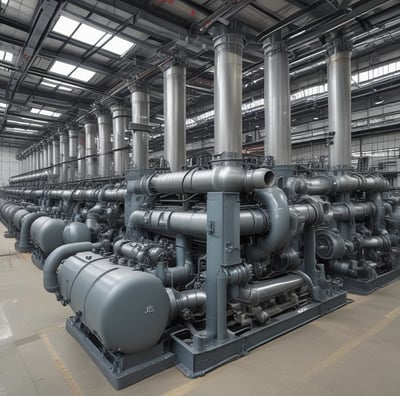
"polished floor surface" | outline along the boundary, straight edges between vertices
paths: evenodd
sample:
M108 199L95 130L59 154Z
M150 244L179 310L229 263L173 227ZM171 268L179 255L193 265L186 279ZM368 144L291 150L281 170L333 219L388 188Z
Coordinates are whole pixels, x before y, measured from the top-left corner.
M13 248L14 240L3 238L4 227L0 225L0 396L61 395L84 395L107 396L111 395L170 396L196 395L200 396L227 395L256 396L260 395L355 396L398 396L400 392L400 281L395 282L367 297L350 296L354 301L345 307L261 347L244 357L215 370L203 377L192 380L185 377L177 369L172 368L118 392L111 387L82 349L64 330L64 321L71 312L68 307L62 307L53 296L45 292L42 286L41 272L31 263L29 254L17 254Z

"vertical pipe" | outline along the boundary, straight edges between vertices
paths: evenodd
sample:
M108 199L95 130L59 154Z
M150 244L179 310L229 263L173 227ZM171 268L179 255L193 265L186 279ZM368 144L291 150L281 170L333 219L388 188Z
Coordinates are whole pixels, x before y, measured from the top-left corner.
M39 145L38 148L38 169L42 169L43 165L43 149L41 145Z
M111 107L113 122L113 138L114 160L114 167L115 175L119 176L124 174L128 167L128 150L124 148L127 146L125 139L125 132L128 128L129 118L129 110L122 104L116 104Z
M49 166L48 163L48 157L47 142L45 141L43 142L42 143L43 161L42 168L47 168Z
M77 173L77 167L78 145L78 137L79 131L75 125L71 125L69 128L68 132L69 136L69 160L73 162L69 162L68 173L68 181L72 181L76 179Z
M96 156L97 152L96 143L96 138L98 134L98 128L97 123L95 123L93 119L87 119L84 125L85 131L85 137L86 139L85 144L86 166L86 178L93 178L97 176L97 160Z
M96 108L96 112L98 127L98 161L99 177L106 177L111 175L112 149L111 139L112 133L112 122L110 114L108 110L104 108Z
M34 156L35 162L34 169L35 171L39 170L40 166L39 163L40 165L39 154L39 148L37 147L35 147L34 152Z
M329 132L334 132L333 144L329 148L329 159L331 168L351 168L351 43L346 41L343 37L336 37L330 43L328 50L328 106Z
M60 174L60 144L58 140L57 136L53 136L53 142L52 140L53 148L53 173L56 178L57 179Z
M48 165L47 165L50 169L49 168L49 172L52 172L53 167L54 163L53 152L53 146L51 141L49 139L47 142L47 149Z
M290 165L292 161L291 150L291 130L290 99L290 83L288 54L286 44L280 40L280 34L266 40L263 45L265 58L264 63L264 95L265 117L265 155L273 156L275 165Z
M242 155L242 57L244 45L244 40L241 35L234 33L228 33L214 37L215 60L214 81L214 106L215 110L214 131L215 136L214 151L214 155L220 155L224 153L228 158L236 158L240 159Z
M61 183L66 183L68 180L68 165L70 165L66 162L69 161L69 155L68 138L67 133L66 135L63 131L60 135L60 161L61 165L60 180Z
M131 94L132 116L132 122L137 124L148 125L149 121L150 105L149 98L149 94L143 87L135 86L130 86ZM142 131L134 131L133 136L133 165L138 169L148 169L149 165L148 158L148 142L149 136L148 132Z
M186 86L186 68L181 64L176 60L167 66L163 72L164 80L164 153L164 157L168 162L172 172L180 171L186 165Z
M80 130L78 136L78 157L77 180L81 180L85 179L85 173L86 163L84 158L85 156L85 135L84 131Z

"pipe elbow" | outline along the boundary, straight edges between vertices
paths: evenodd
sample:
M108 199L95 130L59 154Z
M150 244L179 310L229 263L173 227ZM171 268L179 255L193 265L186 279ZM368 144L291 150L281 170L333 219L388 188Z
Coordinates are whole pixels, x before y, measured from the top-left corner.
M51 293L57 293L59 289L57 274L58 267L60 266L61 262L67 258L80 252L92 250L93 244L89 242L78 242L80 243L75 243L63 245L55 249L47 258L44 265L43 270L43 283L45 290Z

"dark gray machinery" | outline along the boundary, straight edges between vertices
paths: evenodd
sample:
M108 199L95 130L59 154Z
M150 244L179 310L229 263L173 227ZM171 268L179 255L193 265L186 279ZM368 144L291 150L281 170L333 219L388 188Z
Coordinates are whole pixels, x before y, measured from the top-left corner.
M283 79L266 77L267 98L277 101L278 106L267 106L269 123L274 119L267 145L275 160L275 169L245 167L242 162L241 85L243 38L238 33L215 33L215 157L208 169L183 169L185 156L184 67L181 62L173 62L164 69L166 105L166 159L173 170L148 170L149 92L140 84L131 85L133 152L133 167L122 182L110 183L108 179L73 180L84 168L65 160L54 161L54 172L12 177L9 187L0 189L0 218L8 227L7 235L17 238L16 249L31 252L34 263L43 269L44 288L65 305L70 305L75 315L67 320L67 330L84 348L115 388L119 389L174 365L189 377L195 377L244 354L261 344L344 305L347 298L342 284L352 285L350 280L366 284L369 291L398 276L399 202L381 196L389 187L380 176L351 174L344 168L331 174L307 179L294 175L290 162L288 123L277 117L288 109L288 84L283 84L287 54L281 44L274 41L265 44L267 70L279 70ZM112 161L105 144L110 137L111 118L105 109L96 109L100 142L100 176L105 177ZM86 175L92 177L96 171L92 147L96 124L90 118L85 125L87 146ZM67 137L63 135L59 144L64 157L68 154ZM125 117L126 113L119 105L113 107L114 118ZM120 137L123 121L114 121L114 133ZM127 159L117 157L113 161L122 169ZM70 139L75 139L79 131L71 127Z

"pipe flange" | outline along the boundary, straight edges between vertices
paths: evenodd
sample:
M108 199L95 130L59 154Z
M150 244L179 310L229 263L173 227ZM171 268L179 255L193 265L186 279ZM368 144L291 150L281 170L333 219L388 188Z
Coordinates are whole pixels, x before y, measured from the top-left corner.
M346 247L345 242L341 236L327 229L321 229L316 231L316 255L321 259L327 260L338 259L343 257L346 251Z

